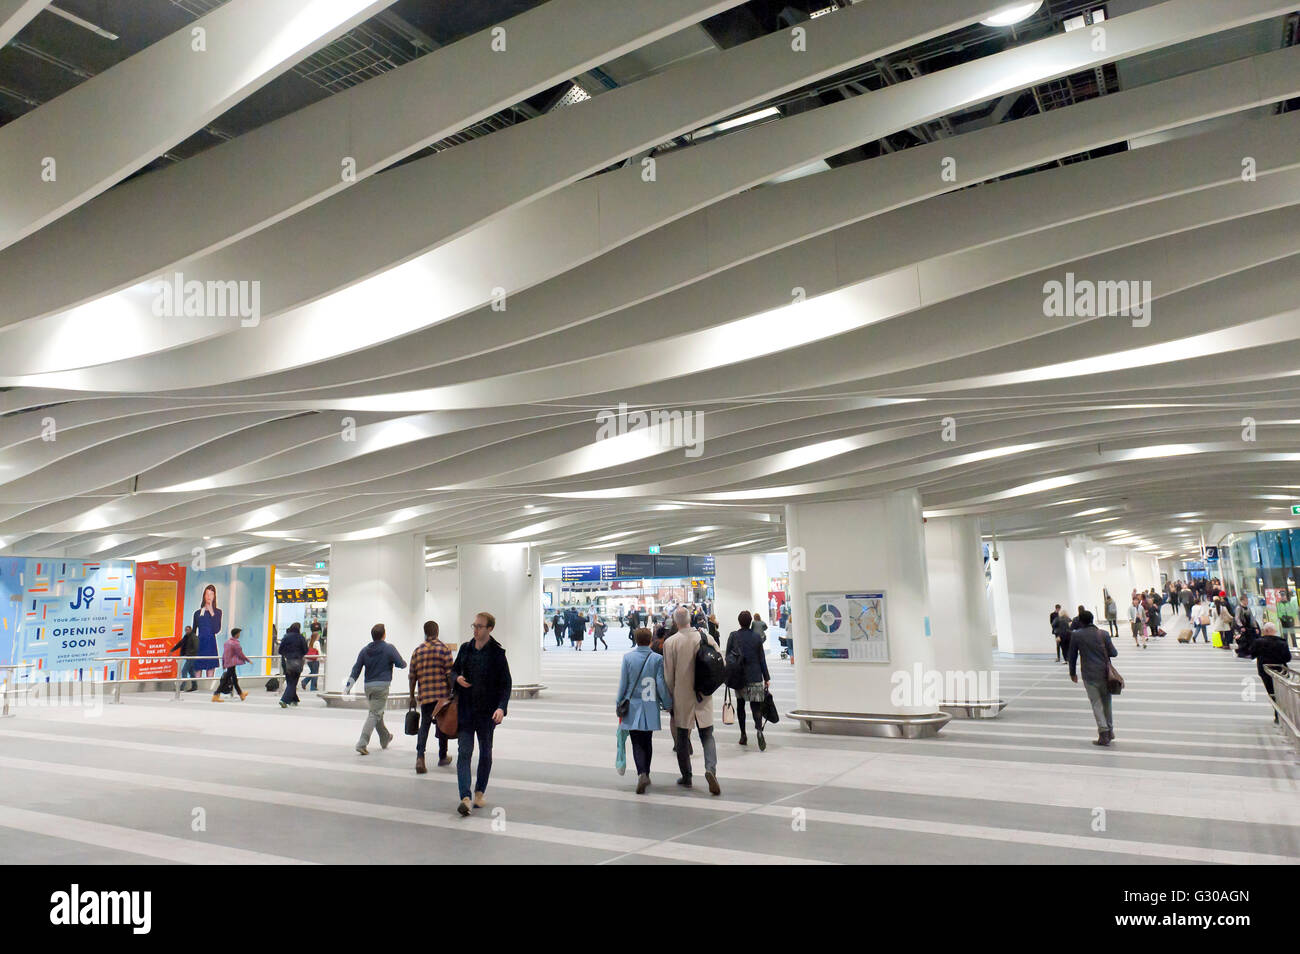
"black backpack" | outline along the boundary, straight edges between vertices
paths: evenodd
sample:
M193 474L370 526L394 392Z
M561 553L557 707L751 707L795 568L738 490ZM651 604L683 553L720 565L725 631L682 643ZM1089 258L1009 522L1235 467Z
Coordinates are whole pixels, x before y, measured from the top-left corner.
M266 691L271 692L278 691L280 683L278 678L272 677L266 682Z
M726 667L721 653L709 640L705 634L701 632L695 660L694 689L701 696L709 696L725 683Z
M744 661L739 645L733 644L726 654L725 667L725 685L734 690L741 690L746 684Z

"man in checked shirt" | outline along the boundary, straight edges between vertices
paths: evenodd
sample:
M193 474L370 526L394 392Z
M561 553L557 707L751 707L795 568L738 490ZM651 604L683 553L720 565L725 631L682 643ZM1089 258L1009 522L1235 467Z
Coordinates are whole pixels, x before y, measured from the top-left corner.
M423 624L425 639L412 653L408 672L411 698L419 702L421 714L419 732L417 738L417 756L415 770L417 774L426 774L425 752L428 734L437 703L451 699L450 677L453 661L450 649L438 638L439 628L435 621L430 620ZM434 725L439 752L438 766L443 767L452 764L448 754L448 738Z

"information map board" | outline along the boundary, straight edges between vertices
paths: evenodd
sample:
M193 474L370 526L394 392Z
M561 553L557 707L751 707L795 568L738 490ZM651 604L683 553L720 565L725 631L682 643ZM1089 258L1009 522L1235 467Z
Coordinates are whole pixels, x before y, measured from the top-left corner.
M807 630L810 646L810 659L814 661L834 661L888 663L890 659L886 625L885 592L878 590L862 590L850 593L817 592L807 594Z

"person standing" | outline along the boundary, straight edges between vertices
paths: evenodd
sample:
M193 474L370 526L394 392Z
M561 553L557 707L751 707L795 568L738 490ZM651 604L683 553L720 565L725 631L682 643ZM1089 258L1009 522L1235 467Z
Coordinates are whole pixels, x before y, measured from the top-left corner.
M286 708L291 705L297 706L300 702L297 689L308 651L308 645L301 633L300 624L294 621L289 627L279 645L282 670L285 676L285 688L279 702L280 708Z
M1179 600L1190 621L1192 617L1192 608L1195 602L1194 592L1190 586L1184 586L1179 593Z
M200 658L195 661L195 669L206 678L212 677L217 665L217 637L222 629L222 612L217 605L217 593L214 585L210 584L204 588L201 599L201 607L195 611L192 622L193 628L198 637L198 651Z
M391 687L393 667L406 668L406 663L396 648L386 642L386 630L384 624L378 623L372 627L371 634L372 642L361 649L344 689L349 694L364 669L364 690L367 702L368 712L361 734L355 748L360 755L368 755L368 746L372 732L377 730L382 748L386 749L393 738L384 721L384 714Z
M1195 644L1198 636L1204 637L1206 644L1210 641L1207 632L1208 614L1207 609L1203 600L1198 600L1191 609L1191 619L1193 627L1193 633L1190 641Z
M492 765L493 732L507 714L512 682L505 650L492 636L496 620L490 612L479 612L472 623L473 639L461 645L452 669L456 678L458 709L458 749L457 770L460 800L457 810L463 817L471 813L470 789L472 757L476 738L480 747L472 807L484 807L486 790Z
M760 643L765 643L768 625L763 619L759 612L754 611L752 615L752 631L760 637Z
M1152 598L1147 603L1145 609L1147 620L1147 624L1151 637L1158 637L1162 634L1161 619L1161 608L1156 598Z
M1075 666L1079 661L1086 691L1093 710L1098 729L1098 738L1092 744L1106 747L1114 740L1112 706L1112 698L1107 677L1110 658L1116 657L1118 653L1109 635L1093 625L1092 613L1085 609L1080 615L1083 626L1074 632L1070 643L1069 668L1071 680L1077 684L1080 678Z
M432 619L423 624L424 640L411 655L408 679L412 705L418 704L420 709L420 723L417 737L415 770L417 774L426 774L425 752L430 725L434 725L439 757L438 765L445 768L451 761L448 752L448 737L435 725L434 714L439 704L451 699L451 673L453 662L451 651L439 638L439 626Z
M1141 599L1135 592L1128 610L1128 617L1130 622L1131 632L1137 647L1142 647L1145 633L1145 615L1142 608Z
M302 682L303 691L316 691L318 687L319 658L320 654L318 644L320 637L320 628L318 623L313 623L307 649L306 660L309 674Z
M246 700L248 693L241 690L237 677L237 666L248 663L239 639L240 629L235 627L225 641L222 651L222 663L224 670L219 686L212 696L212 702L223 702L221 695L226 693L239 695L241 701Z
M577 651L581 651L585 635L587 620L586 616L575 609L571 619L569 632L571 641Z
M194 630L193 626L186 626L180 640L171 647L171 652L178 652L183 659L180 672L180 691L197 691L197 682L194 678L196 658L198 654L198 637ZM185 682L188 678L190 689L185 689Z
M552 630L558 647L562 648L565 636L566 624L564 618L558 610L552 618Z
M673 698L665 678L663 657L650 650L651 631L643 626L634 632L635 648L626 652L622 660L620 679L616 700L616 714L619 705L626 701L629 709L620 719L619 728L629 733L638 777L636 794L643 794L650 783L653 733L661 728L660 708L672 708Z
M1104 593L1104 605L1105 617L1109 634L1114 638L1118 637L1117 617L1118 613L1116 602L1107 589Z
M763 729L763 706L770 683L770 677L761 638L753 628L753 621L748 611L741 611L738 616L739 629L729 635L726 646L726 657L731 658L733 651L739 655L744 669L745 685L737 691L738 702L736 708L740 732L739 745L747 745L747 740L744 702L749 701L759 749L764 752L766 745Z
M718 644L708 635L690 627L690 611L680 606L672 617L678 630L664 641L663 648L666 681L674 702L672 722L675 734L677 758L681 774L677 784L687 787L692 786L692 769L690 759L690 732L692 727L697 729L704 753L705 775L712 795L721 795L721 790L716 775L717 759L713 728L713 697L699 694L695 688L695 670L696 654L702 639L708 639L716 650Z

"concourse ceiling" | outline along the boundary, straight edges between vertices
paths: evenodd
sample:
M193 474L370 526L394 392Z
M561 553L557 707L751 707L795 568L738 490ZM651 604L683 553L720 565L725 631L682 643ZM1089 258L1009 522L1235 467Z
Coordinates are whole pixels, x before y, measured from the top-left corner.
M357 0L60 0L55 4L0 0L0 529L0 555L186 560L201 545L209 563L313 564L333 542L406 532L424 537L429 565L453 562L458 542L531 541L549 562L647 546L721 554L783 550L785 506L919 487L927 516L974 515L999 539L1081 534L1167 556L1190 555L1211 526L1287 527L1300 496L1300 64L1298 0L1048 0L1014 27L981 25L1006 0L750 0L375 2Z

